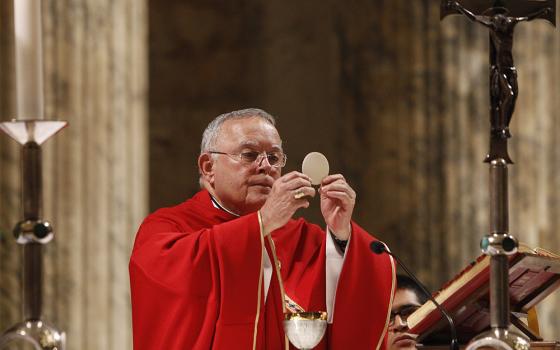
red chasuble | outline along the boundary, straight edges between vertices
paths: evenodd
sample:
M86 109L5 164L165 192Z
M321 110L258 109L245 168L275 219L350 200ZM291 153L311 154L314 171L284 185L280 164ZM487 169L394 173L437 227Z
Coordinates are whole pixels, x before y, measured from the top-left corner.
M266 237L262 236L258 213L237 217L213 206L208 192L204 190L176 207L160 209L146 218L139 229L130 261L130 271L134 349L138 350L275 349L294 349L285 337L282 324L283 314L288 308L309 311L326 311L325 298L326 272L325 265L326 235L324 230L301 219L291 221ZM374 238L353 222L352 232L336 292L333 323L329 325L326 335L316 349L384 349L391 304L395 286L395 271L393 262L388 255L374 255L368 247ZM263 249L268 253L274 268L267 297L265 298L263 278Z

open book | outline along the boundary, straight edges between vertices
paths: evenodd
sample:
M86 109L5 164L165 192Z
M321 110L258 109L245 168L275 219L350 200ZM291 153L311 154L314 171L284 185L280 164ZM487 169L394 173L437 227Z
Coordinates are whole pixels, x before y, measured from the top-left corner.
M521 244L518 253L509 257L509 282L511 322L533 340L542 340L532 332L520 319L526 316L528 310L537 304L554 291L560 286L560 256L540 248L531 249ZM435 299L449 311L456 325L460 343L467 342L473 337L490 327L489 295L490 263L490 256L480 256L450 281L445 284L440 291L434 295ZM419 334L419 340L426 343L443 342L449 340L449 332L448 325L432 302L428 301L409 317L407 321L412 333Z

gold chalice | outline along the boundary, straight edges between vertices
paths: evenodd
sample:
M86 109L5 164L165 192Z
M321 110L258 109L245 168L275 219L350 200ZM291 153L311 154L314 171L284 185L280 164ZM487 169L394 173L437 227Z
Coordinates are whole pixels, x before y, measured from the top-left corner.
M313 348L320 342L324 335L327 327L327 312L318 311L320 312L308 312L286 313L284 323L284 331L291 343L297 348L301 350L308 350Z

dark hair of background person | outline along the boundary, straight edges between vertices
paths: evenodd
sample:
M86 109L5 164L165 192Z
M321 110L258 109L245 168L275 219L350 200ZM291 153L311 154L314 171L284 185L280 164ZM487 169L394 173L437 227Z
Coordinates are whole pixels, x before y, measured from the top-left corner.
M422 290L413 279L405 275L399 275L401 274L397 275L397 290L404 289L410 290L414 292L417 297L418 301L422 304L423 304L427 301L428 297L424 294Z

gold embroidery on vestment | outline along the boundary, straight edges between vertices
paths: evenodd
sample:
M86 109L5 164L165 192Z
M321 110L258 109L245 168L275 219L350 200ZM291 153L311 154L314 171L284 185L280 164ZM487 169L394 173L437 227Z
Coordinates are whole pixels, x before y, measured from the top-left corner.
M262 291L263 271L263 262L264 240L263 238L264 230L260 211L257 212L260 232L261 252L260 270L258 287L257 310L255 321L253 340L253 350L256 350L257 338L258 328L258 324L260 316L261 296Z

